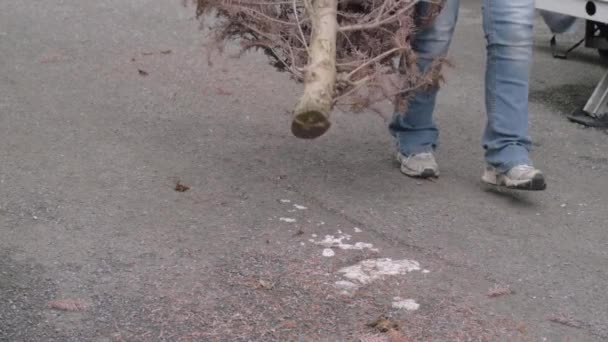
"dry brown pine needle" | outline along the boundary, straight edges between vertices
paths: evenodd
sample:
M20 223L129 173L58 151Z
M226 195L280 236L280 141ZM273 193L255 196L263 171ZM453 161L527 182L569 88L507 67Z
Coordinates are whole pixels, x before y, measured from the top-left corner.
M174 190L178 192L185 192L189 190L190 188L190 187L183 184L179 181L177 181L175 186Z
M64 299L51 301L48 304L50 308L63 311L80 311L85 309L89 307L87 303L81 300L77 299Z
M274 286L274 284L268 281L260 279L258 282L258 288L266 290L271 290Z
M561 314L562 315L557 315L549 317L549 321L573 328L582 328L583 324L579 321L574 319L571 317Z
M495 287L489 290L487 294L488 297L493 298L508 295L510 295L514 293L508 286L495 286Z
M381 316L377 319L367 324L369 328L373 328L376 330L380 332L385 333L392 331L396 331L400 329L399 324L395 321L383 315L384 316Z

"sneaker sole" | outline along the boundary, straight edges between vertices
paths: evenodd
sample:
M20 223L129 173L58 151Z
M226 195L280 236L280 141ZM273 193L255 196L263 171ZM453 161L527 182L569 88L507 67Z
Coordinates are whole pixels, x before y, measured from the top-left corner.
M439 171L437 170L430 169L426 169L421 172L414 170L408 168L403 165L403 157L398 152L397 157L397 161L399 162L400 166L400 171L405 175L409 177L416 178L421 178L425 179L432 178L438 178L439 176Z
M431 178L438 178L439 174L435 171L432 169L426 169L421 172L416 171L408 169L404 167L401 167L401 172L405 175L414 178L422 178L426 179Z
M529 191L541 191L546 190L547 186L544 176L541 174L537 174L530 180L518 182L514 182L507 179L502 176L500 180L496 179L489 179L489 177L485 175L482 177L482 181L487 184L495 186L502 187L509 189Z
M541 191L546 190L547 185L543 175L541 174L537 174L531 180L524 183L514 185L510 187L507 184L507 188L530 191Z

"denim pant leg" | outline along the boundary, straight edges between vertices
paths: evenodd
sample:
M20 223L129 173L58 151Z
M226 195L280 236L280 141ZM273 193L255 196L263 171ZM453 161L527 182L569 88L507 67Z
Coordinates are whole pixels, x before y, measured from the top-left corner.
M389 127L391 133L396 139L399 151L406 156L418 153L431 151L436 147L438 139L438 130L432 118L438 88L423 91L419 91L409 103L406 113L395 113ZM432 61L439 57L444 57L447 53L451 41L458 15L460 0L447 0L445 6L442 11L429 26L417 33L412 46L418 55L418 68L422 71L426 70ZM423 15L428 12L428 3L420 2L416 10L419 15Z
M487 123L482 142L486 151L485 156L488 163L500 171L504 172L517 165L530 163L528 156L531 143L528 133L528 110L529 74L532 58L534 10L534 0L483 0L483 15L484 27L487 43L487 60L485 85L486 97Z

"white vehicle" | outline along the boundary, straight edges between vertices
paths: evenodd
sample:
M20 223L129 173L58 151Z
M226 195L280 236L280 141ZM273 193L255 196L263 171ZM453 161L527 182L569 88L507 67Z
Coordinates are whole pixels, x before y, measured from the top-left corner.
M601 57L608 59L608 0L595 0L591 1L583 0L536 0L536 8L540 10L546 22L554 33L563 33L559 31L566 31L573 22L572 18L578 18L586 20L585 31L585 37L583 41L586 47L597 49ZM569 117L572 120L586 125L608 127L608 71L596 87L593 93L580 113L576 113ZM565 58L565 55L559 55L554 52L554 56ZM555 39L553 39L551 44L555 44ZM558 15L552 17L550 13Z

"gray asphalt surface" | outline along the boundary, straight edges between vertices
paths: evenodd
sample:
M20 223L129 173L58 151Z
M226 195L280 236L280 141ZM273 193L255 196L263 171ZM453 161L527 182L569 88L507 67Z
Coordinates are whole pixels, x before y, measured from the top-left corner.
M263 56L250 54L240 59L214 57L210 66L193 9L173 0L20 1L0 1L0 341L220 341L251 340L354 341L373 331L365 324L384 314L396 321L411 340L600 341L608 340L608 210L608 137L605 132L580 127L566 121L565 114L583 104L604 70L594 50L577 50L568 61L551 59L548 49L549 32L539 22L530 107L535 163L548 175L549 189L542 193L516 193L484 188L479 183L483 162L479 140L484 121L483 94L484 45L478 1L465 1L450 57L453 64L436 108L442 143L437 155L443 174L437 182L422 182L402 177L393 159L393 145L385 127L390 105L383 108L387 115L336 113L330 133L312 142L298 140L289 134L290 112L300 87L268 66ZM416 260L425 270L383 278L362 287L347 297L332 285L342 278L337 270L371 257ZM352 241L372 243L379 252L335 249L335 257L322 257L322 247L312 242L341 232L353 235ZM395 296L414 299L421 307L414 312L390 307ZM77 300L81 310L63 311L51 307L54 300ZM494 298L487 295L494 286L510 287L512 294ZM173 190L178 180L191 188L184 193Z

